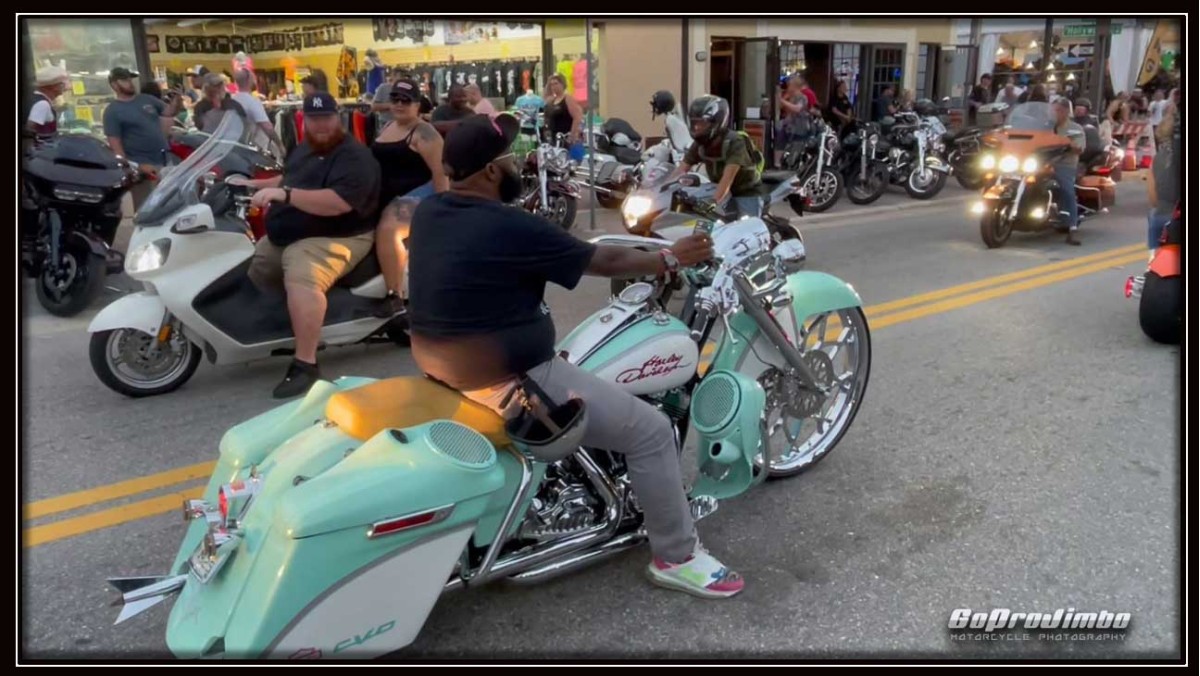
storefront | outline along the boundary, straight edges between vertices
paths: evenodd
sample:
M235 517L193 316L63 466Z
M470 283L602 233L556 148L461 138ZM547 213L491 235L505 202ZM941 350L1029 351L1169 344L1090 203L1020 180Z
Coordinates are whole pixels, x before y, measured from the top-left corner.
M804 76L823 107L828 106L840 81L845 83L858 116L869 117L872 103L886 86L893 86L898 95L905 89L911 98L941 98L938 94L955 71L956 56L950 20L871 21L851 19L776 19L751 21L689 20L692 57L689 61L689 96L710 92L730 100L735 128L746 130L766 152L769 163L774 159L776 129L779 117L777 96L783 79L796 73ZM965 77L965 66L957 67Z
M993 87L997 92L1010 78L1020 89L1043 83L1048 89L1071 96L1087 96L1095 102L1111 99L1114 94L1150 85L1158 78L1169 81L1178 68L1175 57L1178 53L1180 33L1178 19L1114 19L1108 21L1106 29L1098 30L1097 19L1068 17L1048 19L978 19L978 61L973 81L985 72L993 74ZM957 38L971 40L971 20L957 20L955 30ZM1102 76L1102 92L1093 91Z
M59 107L61 111L60 128L65 131L88 131L99 134L102 130L103 111L113 94L107 79L108 71L118 66L138 70L140 62L136 36L140 26L128 19L95 19L23 18L20 27L20 47L21 61L19 75L24 82L31 83L38 68L57 65L68 71L71 81ZM32 87L22 87L22 95L27 97L32 93ZM23 111L31 102L25 98Z

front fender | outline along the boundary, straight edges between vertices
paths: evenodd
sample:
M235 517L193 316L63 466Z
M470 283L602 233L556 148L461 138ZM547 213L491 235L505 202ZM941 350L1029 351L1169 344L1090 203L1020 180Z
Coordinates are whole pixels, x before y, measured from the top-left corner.
M158 295L143 291L125 296L108 305L93 319L88 328L89 333L126 328L142 331L151 335L156 335L162 324L167 309Z
M73 229L69 231L69 237L76 239L84 243L93 254L103 257L107 257L109 247L102 237L96 233L89 230L79 230Z
M799 271L789 274L785 288L792 300L789 305L771 311L787 337L795 343L805 320L813 315L846 308L863 306L861 298L851 285L832 275L816 271ZM735 343L725 336L714 360L712 368L741 371L747 356L753 353L749 348L751 343L766 342L756 322L746 312L740 312L731 319L730 326L737 334Z
M574 182L567 180L560 181L550 181L547 185L547 190L553 192L564 194L577 199L581 193L578 187Z
M925 159L926 166L933 170L945 173L951 173L951 167L943 160L939 157L935 156L927 156Z

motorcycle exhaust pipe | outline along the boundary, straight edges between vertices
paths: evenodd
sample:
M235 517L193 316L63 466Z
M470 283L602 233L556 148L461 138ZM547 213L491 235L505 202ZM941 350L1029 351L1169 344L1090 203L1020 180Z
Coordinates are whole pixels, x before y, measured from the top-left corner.
M512 576L506 582L519 586L532 586L602 561L622 552L639 546L649 540L643 529L618 537L590 550L554 561Z

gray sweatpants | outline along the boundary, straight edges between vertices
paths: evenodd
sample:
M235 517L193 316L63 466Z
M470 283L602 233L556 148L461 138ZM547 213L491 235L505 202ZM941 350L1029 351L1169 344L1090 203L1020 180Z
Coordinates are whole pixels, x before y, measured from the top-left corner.
M555 358L531 369L528 374L557 404L575 396L585 401L588 421L582 445L625 454L633 489L645 516L645 523L653 554L670 563L681 563L691 555L697 540L695 525L684 490L679 458L671 424L667 417L647 403L559 358ZM504 418L514 417L522 410L515 396L505 410L499 405L515 384L516 380L489 388L463 393L467 397L495 411Z

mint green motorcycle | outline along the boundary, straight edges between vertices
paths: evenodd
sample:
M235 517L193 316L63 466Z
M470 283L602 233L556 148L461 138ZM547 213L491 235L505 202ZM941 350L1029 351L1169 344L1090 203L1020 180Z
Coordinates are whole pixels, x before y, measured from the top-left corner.
M182 505L188 529L168 576L110 578L123 597L118 624L175 595L166 633L167 646L178 658L369 659L412 644L441 594L500 580L533 584L645 543L643 518L621 455L587 447L556 463L539 462L507 439L503 419L433 380L415 376L377 380L350 377L316 384L307 395L232 427L220 441L220 458L202 498ZM712 514L720 500L741 495L768 478L798 475L826 457L845 435L863 402L871 366L870 334L859 296L848 284L828 274L801 270L806 255L801 241L773 242L762 220L746 218L713 229L715 260L686 270L689 310L681 318L666 313L656 299L665 285L638 281L560 341L560 356L650 402L673 421L681 443L697 435L698 470L689 494L696 519ZM670 244L663 240L618 234L597 240L653 250Z

